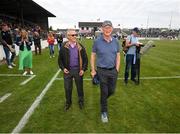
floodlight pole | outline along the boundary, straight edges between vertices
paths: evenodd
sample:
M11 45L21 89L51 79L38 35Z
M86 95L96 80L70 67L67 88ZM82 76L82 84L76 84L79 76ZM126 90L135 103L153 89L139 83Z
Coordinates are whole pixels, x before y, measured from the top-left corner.
M146 38L144 39L147 39L148 28L149 22L149 15L147 19L147 20L146 33Z
M170 22L169 26L169 30L171 30L172 20L173 12L171 12Z

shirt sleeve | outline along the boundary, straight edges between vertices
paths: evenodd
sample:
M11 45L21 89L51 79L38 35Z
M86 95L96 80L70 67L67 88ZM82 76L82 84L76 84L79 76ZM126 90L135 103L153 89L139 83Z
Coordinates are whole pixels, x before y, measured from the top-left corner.
M122 49L121 45L117 39L116 40L117 48L117 52L118 54L121 50Z
M94 41L94 43L92 47L92 52L97 53L97 41Z
M139 39L137 37L137 42L139 42Z
M127 39L130 43L130 40L131 36L129 35L128 37L127 35Z

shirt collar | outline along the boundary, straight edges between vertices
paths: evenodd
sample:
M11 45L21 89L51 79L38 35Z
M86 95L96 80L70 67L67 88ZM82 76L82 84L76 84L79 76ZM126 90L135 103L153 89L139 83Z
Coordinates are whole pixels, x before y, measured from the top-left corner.
M111 42L112 42L113 38L112 40L112 37L111 37L108 43ZM105 40L103 35L102 34L102 39L107 42L107 40Z
M76 43L69 43L70 47L73 48L76 46Z

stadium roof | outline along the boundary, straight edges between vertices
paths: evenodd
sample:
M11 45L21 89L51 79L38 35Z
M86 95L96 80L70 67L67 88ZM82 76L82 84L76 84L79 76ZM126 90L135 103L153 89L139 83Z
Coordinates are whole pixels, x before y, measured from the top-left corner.
M13 16L17 16L20 12L23 12L23 16L25 17L32 16L34 15L35 16L53 17L57 17L51 13L33 1L31 0L1 0L0 3L0 13L9 15Z
M103 22L79 22L79 27L101 27Z

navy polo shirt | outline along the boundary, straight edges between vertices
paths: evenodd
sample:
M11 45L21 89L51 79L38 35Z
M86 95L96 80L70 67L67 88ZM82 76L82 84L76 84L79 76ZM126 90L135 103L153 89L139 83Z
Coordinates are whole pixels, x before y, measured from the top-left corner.
M108 42L102 37L104 36L101 36L95 40L92 48L92 52L96 53L97 58L96 63L96 64L98 67L107 68L112 68L116 66L116 57L118 52L119 54L120 50L120 46L118 40L113 37L112 38L110 42Z

